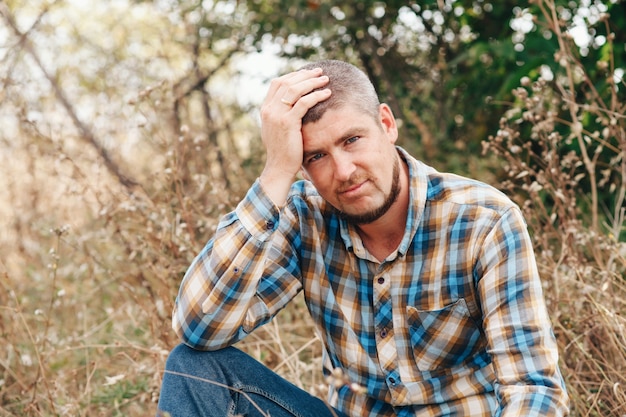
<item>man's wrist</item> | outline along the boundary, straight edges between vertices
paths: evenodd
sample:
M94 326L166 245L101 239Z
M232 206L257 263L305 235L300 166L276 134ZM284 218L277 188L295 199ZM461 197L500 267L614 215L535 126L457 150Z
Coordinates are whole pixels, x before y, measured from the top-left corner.
M259 178L259 182L261 187L265 193L277 207L282 208L286 203L287 197L295 176L295 175L290 176L290 175L283 173L273 173L264 171Z

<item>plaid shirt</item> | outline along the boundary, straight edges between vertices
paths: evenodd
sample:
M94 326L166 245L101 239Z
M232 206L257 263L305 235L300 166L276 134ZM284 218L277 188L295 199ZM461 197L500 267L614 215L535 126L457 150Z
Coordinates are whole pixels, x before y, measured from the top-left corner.
M568 399L558 365L558 355L527 230L519 208L500 192L483 183L435 171L397 148L410 170L410 205L404 237L397 250L381 262L369 254L353 226L340 219L332 207L324 201L308 181L294 182L285 208L277 209L256 181L235 211L222 218L216 233L190 267L182 283L173 316L173 327L187 345L210 351L231 345L270 320L301 290L324 346L325 373L339 367L350 382L332 393L333 404L351 416L560 416L568 414Z

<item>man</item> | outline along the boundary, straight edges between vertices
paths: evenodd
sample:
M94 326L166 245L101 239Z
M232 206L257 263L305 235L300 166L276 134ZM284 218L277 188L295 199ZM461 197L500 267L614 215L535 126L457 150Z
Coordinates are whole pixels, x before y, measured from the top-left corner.
M568 399L558 365L557 348L547 314L532 248L520 210L503 194L480 182L438 172L413 158L395 144L399 131L389 106L380 103L372 85L363 72L342 61L323 61L273 80L261 109L262 139L268 155L264 170L235 211L222 218L215 235L191 265L181 285L172 325L184 341L169 356L158 408L177 416L267 415L272 416L567 416ZM324 347L325 373L340 371L346 382L328 395L334 408L298 389L240 351L230 346L273 318L301 290ZM308 180L293 182L299 171Z

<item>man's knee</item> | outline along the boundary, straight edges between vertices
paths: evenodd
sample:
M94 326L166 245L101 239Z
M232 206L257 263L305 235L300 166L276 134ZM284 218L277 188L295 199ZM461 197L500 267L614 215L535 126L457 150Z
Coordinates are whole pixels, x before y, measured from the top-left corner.
M172 350L169 355L166 364L166 371L189 374L198 376L210 370L216 370L223 367L238 361L238 357L244 354L236 348L230 347L214 351L200 351L181 343Z
M225 388L231 386L230 376L228 370L228 361L224 360L233 354L231 350L237 351L236 349L230 348L218 351L203 351L195 350L181 343L171 351L168 357L163 378L159 403L159 409L169 411L173 417L184 416L229 415L228 411L232 406L231 390Z

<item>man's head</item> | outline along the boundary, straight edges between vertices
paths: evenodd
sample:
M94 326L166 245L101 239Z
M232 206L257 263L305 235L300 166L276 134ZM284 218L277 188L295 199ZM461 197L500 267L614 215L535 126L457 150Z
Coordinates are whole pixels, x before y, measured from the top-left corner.
M324 75L329 76L329 83L323 87L331 89L332 93L329 99L319 103L310 109L302 119L302 123L305 124L318 121L328 109L336 109L345 105L349 104L366 114L378 119L380 103L376 92L371 82L364 72L352 65L343 61L331 60L324 60L305 65L302 69L307 69L322 68Z
M323 61L308 65L305 69L321 68L330 81L322 87L331 91L330 97L312 106L302 120L303 159L302 170L304 176L312 182L322 197L338 210L341 215L350 222L361 225L373 223L388 213L394 206L406 182L400 169L399 158L395 145L398 134L395 119L388 105L380 103L372 84L365 74L352 65L337 61Z

